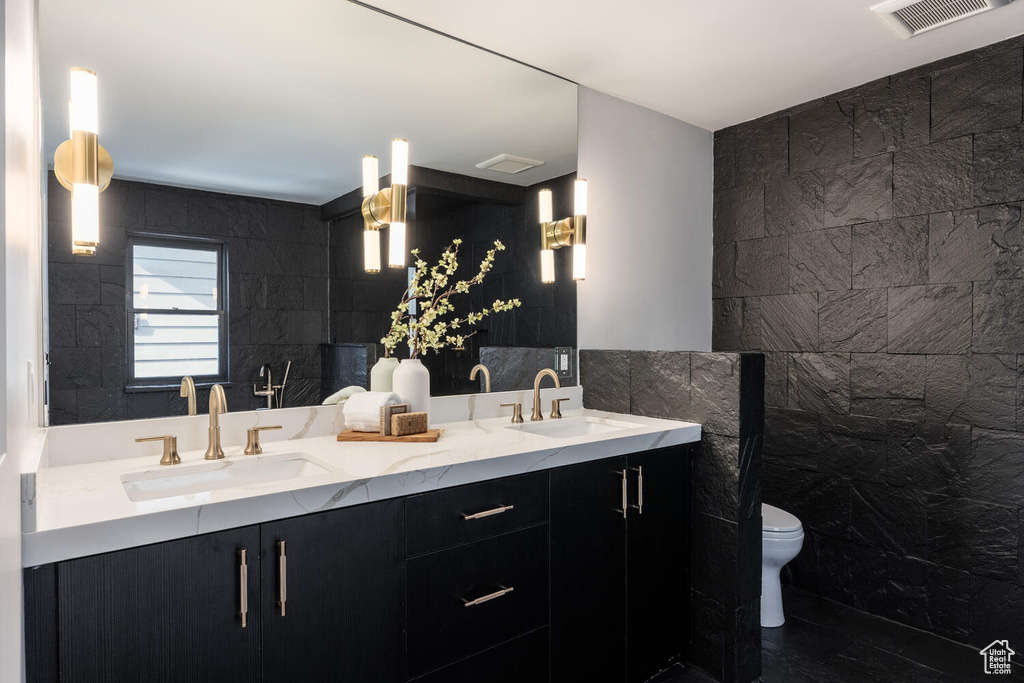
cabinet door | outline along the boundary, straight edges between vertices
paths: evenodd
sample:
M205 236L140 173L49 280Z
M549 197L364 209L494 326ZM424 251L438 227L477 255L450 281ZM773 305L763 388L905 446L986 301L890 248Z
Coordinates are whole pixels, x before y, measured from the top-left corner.
M259 681L259 529L255 526L58 563L60 678L66 683L85 681L145 681L152 682L209 681L218 683ZM239 555L246 549L246 575L244 579ZM243 593L248 610L244 627L241 614Z
M629 456L631 494L627 536L628 558L627 614L628 664L630 683L644 682L681 655L690 637L690 555L690 524L689 445L644 452Z
M626 653L626 520L622 512L623 494L623 472L627 466L625 457L617 457L553 469L550 476L551 505L550 516L551 560L551 639L552 681L556 683L578 681L623 681L625 677Z
M404 566L403 501L399 498L264 524L261 528L261 559L265 574L262 589L264 682L284 681L405 681L404 622L405 605Z

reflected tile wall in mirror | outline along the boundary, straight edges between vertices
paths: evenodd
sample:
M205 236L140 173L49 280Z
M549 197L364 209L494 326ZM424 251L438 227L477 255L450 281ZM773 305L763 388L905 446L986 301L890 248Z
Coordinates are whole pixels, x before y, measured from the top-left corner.
M320 207L117 180L100 197L104 241L95 258L70 255L70 195L52 179L48 188L49 294L51 424L144 418L186 413L186 403L176 389L126 393L128 328L126 303L125 242L129 231L169 235L219 237L225 240L228 254L230 386L225 387L229 410L252 410L265 406L265 400L252 393L261 365L269 362L279 384L288 360L292 361L285 391L285 406L311 405L320 403L320 343L326 341L328 328L328 227L320 218ZM199 388L199 411L207 411L208 389Z

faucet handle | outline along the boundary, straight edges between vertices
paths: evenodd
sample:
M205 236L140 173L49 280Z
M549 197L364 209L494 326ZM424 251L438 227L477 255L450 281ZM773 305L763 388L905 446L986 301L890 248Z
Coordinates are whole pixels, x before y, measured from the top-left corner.
M522 414L522 404L517 402L513 403L504 403L500 404L500 407L513 407L513 413L511 421L513 423L523 423L524 421Z
M562 415L560 409L560 404L561 402L570 400L570 398L566 397L564 398L558 398L552 400L552 411L550 417L553 419L561 419Z
M262 453L262 448L259 439L259 432L267 430L278 430L283 428L278 424L277 426L271 426L255 427L247 429L247 444L244 450L244 455L257 455Z
M156 436L138 438L134 439L137 443L142 442L163 441L163 451L160 465L169 465L180 464L181 460L177 452L177 441L176 436L168 435Z

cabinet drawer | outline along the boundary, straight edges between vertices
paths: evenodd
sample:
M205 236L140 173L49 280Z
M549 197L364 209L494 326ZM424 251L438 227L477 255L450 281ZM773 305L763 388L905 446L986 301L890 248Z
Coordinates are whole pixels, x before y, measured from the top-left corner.
M412 496L406 502L407 553L410 557L512 531L545 522L548 515L548 473L545 471L478 483Z
M548 525L541 525L412 559L407 562L408 592L408 663L410 677L420 675L545 625L548 613Z
M549 680L549 661L548 628L542 628L472 656L416 679L412 683L510 683L542 683Z

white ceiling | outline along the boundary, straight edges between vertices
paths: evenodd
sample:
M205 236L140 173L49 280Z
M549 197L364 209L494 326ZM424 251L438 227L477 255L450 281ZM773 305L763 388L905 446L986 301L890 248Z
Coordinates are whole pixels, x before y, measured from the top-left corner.
M412 164L526 186L576 170L576 85L343 0L176 0L172 2L141 2L137 0L40 0L41 72L45 152L48 158L67 135L68 68L81 65L99 73L100 141L114 157L115 177L320 204L360 186L361 156L376 153L383 176L390 170L390 139L408 138ZM476 169L474 165L503 153L545 161L543 166L514 175Z
M519 0L515 2L482 2L478 0L368 0L374 6L559 75L591 88L712 130L716 130L939 59L1024 33L1024 0L906 40L897 37L868 9L882 0Z

